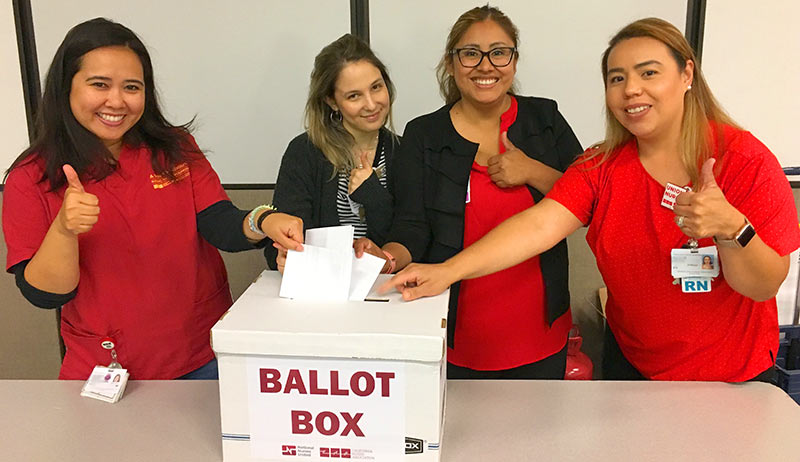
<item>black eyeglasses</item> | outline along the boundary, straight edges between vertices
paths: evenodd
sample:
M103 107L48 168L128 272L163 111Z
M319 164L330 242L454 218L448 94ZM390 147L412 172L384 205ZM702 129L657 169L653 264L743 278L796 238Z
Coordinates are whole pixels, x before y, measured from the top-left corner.
M484 57L487 57L490 63L496 67L503 67L508 66L515 55L517 51L517 47L497 47L485 52L477 48L469 47L465 48L453 49L448 53L457 55L458 59L462 66L472 68L478 67L482 62Z

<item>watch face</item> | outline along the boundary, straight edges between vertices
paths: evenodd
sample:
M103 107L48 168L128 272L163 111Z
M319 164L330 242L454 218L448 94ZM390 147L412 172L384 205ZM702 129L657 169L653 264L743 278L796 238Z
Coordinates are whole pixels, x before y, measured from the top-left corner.
M737 235L736 240L741 247L745 247L755 235L755 231L753 227L748 223L741 232Z

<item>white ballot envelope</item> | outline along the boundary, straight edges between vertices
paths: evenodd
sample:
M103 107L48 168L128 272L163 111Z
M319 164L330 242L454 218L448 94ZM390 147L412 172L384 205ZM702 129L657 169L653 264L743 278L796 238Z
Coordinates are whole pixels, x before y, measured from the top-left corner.
M304 251L288 251L279 296L299 300L328 301L363 301L366 297L385 263L383 259L366 254L361 259L356 258L352 247L354 231L353 226L339 226L306 230Z

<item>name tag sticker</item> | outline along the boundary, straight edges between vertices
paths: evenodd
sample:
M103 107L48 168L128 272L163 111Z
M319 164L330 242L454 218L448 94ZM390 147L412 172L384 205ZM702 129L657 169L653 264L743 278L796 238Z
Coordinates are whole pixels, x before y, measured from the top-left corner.
M688 188L684 188L667 182L663 196L662 195L661 205L671 210L674 210L675 201L678 195L688 190Z
M711 291L711 278L697 277L692 277L690 278L681 278L682 293L705 293Z
M717 250L716 246L709 246L696 249L672 249L671 254L671 274L673 278L685 278L702 277L711 278L719 276L720 271Z

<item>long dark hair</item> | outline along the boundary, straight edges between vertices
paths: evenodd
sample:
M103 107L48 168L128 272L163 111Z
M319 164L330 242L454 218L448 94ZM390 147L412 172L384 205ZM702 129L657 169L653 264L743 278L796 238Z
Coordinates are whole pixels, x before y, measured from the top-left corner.
M6 174L38 155L44 162L44 174L40 181L49 181L51 190L56 190L67 183L61 167L68 162L79 175L97 181L103 179L115 170L114 157L98 137L82 126L75 118L70 107L70 93L73 76L80 70L83 55L95 49L110 46L123 46L134 52L138 57L143 68L145 99L144 111L140 119L123 137L123 143L132 146L146 145L152 152L152 164L154 172L169 179L175 179L173 168L181 162L196 158L202 155L186 141L192 122L176 126L169 123L160 110L154 83L152 63L148 52L141 40L127 27L104 18L96 18L77 25L69 31L56 52L46 77L43 95L37 111L32 143L13 163Z

